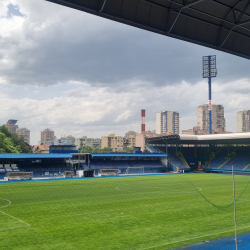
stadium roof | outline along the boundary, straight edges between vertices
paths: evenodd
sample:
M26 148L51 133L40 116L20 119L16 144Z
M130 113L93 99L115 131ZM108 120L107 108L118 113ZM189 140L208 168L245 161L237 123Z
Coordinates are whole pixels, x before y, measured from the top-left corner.
M139 154L133 153L108 153L98 154L93 153L91 154L93 158L98 157L166 157L167 155L163 153L137 153Z
M0 159L34 159L51 158L72 158L72 155L70 154L45 154L43 153L39 154L34 153L34 154L23 153L17 154L19 153L8 153L4 154L0 154Z
M164 35L208 47L233 54L250 59L250 4L249 0L46 0L52 2L86 12L109 19L133 26Z
M148 138L146 139L146 143L149 144L250 144L250 133L231 133L229 134L223 134L201 135L188 135L184 134L178 135L163 136Z

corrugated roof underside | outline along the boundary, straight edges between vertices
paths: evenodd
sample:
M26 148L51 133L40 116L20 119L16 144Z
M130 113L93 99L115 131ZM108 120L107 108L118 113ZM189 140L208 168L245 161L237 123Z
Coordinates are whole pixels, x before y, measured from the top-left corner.
M100 16L113 20L162 34L168 36L191 42L209 47L241 56L250 59L250 22L246 22L250 19L250 8L248 0L209 0L199 1L195 4L184 7L182 0L173 1L173 0L81 0L46 0L48 1L60 4ZM188 0L185 5L195 1L196 0Z

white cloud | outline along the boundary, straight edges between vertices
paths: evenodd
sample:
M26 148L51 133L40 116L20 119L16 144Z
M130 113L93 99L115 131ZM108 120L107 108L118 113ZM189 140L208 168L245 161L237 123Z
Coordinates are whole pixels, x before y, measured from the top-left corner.
M64 84L48 87L36 87L34 91L38 94L19 98L13 98L13 93L19 90L13 86L9 89L2 89L0 96L0 119L1 123L5 123L9 119L18 119L19 126L26 127L31 130L32 143L35 144L39 141L40 131L48 127L54 130L57 136L71 134L77 137L84 135L95 137L100 137L114 132L120 136L131 129L140 132L140 109L146 109L146 129L155 129L155 113L164 110L177 110L180 114L180 124L181 130L191 128L197 124L197 106L207 103L207 84L205 80L194 85L184 81L180 84L176 85L159 87L151 85L145 88L140 84L129 91L123 92L113 92L108 88L90 88L88 84L78 87L79 85L72 85L68 91L60 91ZM213 82L213 104L223 104L225 108L227 127L228 131L236 131L236 112L242 109L248 104L246 97L242 94L231 92L226 93L224 89L219 82ZM41 96L50 91L55 91L55 96L50 98L44 98L40 100L35 99L37 95ZM138 85L131 82L131 86ZM230 82L229 87L235 84Z
M117 122L125 120L129 117L131 116L131 111L130 110L126 110L126 111L119 115L118 116L114 121Z

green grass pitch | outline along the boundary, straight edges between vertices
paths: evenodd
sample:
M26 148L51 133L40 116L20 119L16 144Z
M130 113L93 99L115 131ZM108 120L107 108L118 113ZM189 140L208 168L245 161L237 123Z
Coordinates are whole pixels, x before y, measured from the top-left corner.
M233 200L232 177L228 175L202 174L187 174L183 175L164 175L112 178L98 178L52 181L5 183L0 183L0 249L57 249L91 249L95 250L102 249L127 249L131 250L154 249L168 249L184 245L234 234L234 212L231 204ZM236 196L240 196L237 201L237 211L238 233L250 231L250 177L244 176L236 176Z

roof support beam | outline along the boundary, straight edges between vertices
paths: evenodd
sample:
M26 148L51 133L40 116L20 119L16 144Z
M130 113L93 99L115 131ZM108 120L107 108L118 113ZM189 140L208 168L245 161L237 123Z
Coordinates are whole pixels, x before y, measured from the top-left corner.
M107 0L104 0L104 1L100 10L98 11L101 12L102 12L105 6Z
M186 3L186 4L182 6L177 15L171 27L167 33L170 33L172 30L180 14L183 9L188 8L194 5L203 1L205 0L193 0L191 1Z
M92 9L88 7L78 4L70 2L73 0L45 0L47 1L59 4L86 12L92 14L113 20L122 23L140 28L146 30L160 34L165 35L167 34L166 31L142 24L129 20L124 19L120 17L109 14L106 14L104 11L99 13L99 9ZM250 60L250 55L245 55L236 51L232 51L223 47L221 48L217 45L209 44L204 42L182 37L172 33L169 33L168 36L200 45L208 47L214 49L218 49L227 53L230 53ZM235 25L235 23L207 13L191 7L189 9L195 12L205 16L211 17L212 19L219 20L226 23L230 25ZM191 19L206 23L219 28L222 26L212 22L208 22L197 17L191 16L182 12L181 15L185 16ZM168 11L171 11L177 14L179 12L175 9L170 9L169 7L159 4L154 4L155 5ZM243 37L249 38L249 36L236 30L234 30L231 32ZM165 0L171 3L181 6L183 5L172 0ZM231 7L214 0L210 0L226 7ZM249 28L242 26L238 26L247 31L250 31ZM148 3L153 4L150 0L140 0ZM229 31L228 27L223 26L222 29ZM250 16L246 12L244 16ZM240 12L240 11L236 9L236 12Z
M233 26L224 40L220 46L220 48L224 45L230 35L235 27L240 27L238 26L244 25L250 22L250 20L249 19L245 21L241 22L240 21L245 13L250 4L250 0L248 0L248 1L245 6L240 15L237 21L236 25Z

